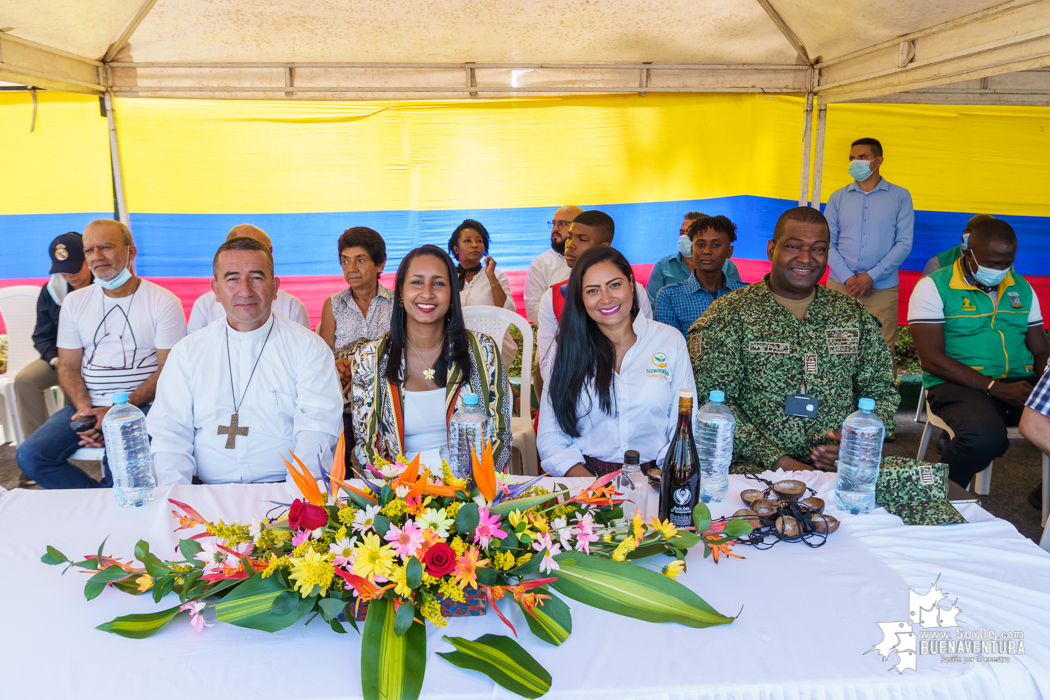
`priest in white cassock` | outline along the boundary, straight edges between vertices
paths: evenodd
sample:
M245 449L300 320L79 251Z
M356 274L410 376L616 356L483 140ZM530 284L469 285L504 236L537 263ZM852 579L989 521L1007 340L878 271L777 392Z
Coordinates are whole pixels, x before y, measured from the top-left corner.
M253 239L243 237L224 242L214 257L212 287L226 314L174 346L159 379L156 399L146 421L158 484L278 482L288 475L282 459L292 450L317 475L319 453L325 466L332 462L332 450L342 430L342 396L331 350L319 336L270 310L279 288L269 248Z
M226 313L215 292L209 291L199 297L194 303L187 324L187 334L203 329L214 321L225 317ZM283 290L278 290L273 302L272 311L309 329L310 323L305 305L299 299ZM265 246L272 256L273 248L271 240L264 231L250 224L240 224L233 227L228 234L226 240L229 241L238 237L247 237L257 240Z

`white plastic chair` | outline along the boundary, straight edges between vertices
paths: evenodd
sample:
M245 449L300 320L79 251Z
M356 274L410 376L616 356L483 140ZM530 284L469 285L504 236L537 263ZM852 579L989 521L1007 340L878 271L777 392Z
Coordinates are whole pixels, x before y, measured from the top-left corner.
M463 308L465 324L469 330L486 334L495 341L498 353L503 337L511 324L518 328L523 338L520 397L519 395L518 417L512 417L512 448L518 451L522 466L523 474L531 476L539 475L539 467L536 437L531 415L531 371L533 355L533 331L526 319L518 314L500 307L490 306L468 306Z
M7 371L0 376L0 396L3 400L2 418L5 438L17 446L25 439L23 432L14 391L14 379L19 371L39 357L31 339L36 321L36 305L40 292L39 286L19 285L0 289L0 312L6 328L8 342L7 355Z
M940 428L946 431L952 440L955 436L954 431L930 409L929 402L925 402L927 421L921 439L918 454L916 459L922 461L928 448L932 433L932 427ZM1041 523L1046 526L1050 507L1050 457L1042 453L1042 506ZM974 477L973 482L976 492L980 495L989 495L993 461L983 470ZM1008 439L1024 439L1017 427L1007 427Z

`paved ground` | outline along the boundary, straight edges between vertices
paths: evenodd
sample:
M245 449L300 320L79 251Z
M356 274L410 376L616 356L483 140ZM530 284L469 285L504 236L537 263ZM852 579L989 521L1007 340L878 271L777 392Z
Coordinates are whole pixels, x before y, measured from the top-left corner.
M1029 504L1027 498L1032 488L1040 480L1041 460L1039 452L1024 440L1013 440L1009 452L996 462L993 470L990 494L980 498L983 506L993 514L1010 522L1024 535L1038 542L1042 531L1040 524L1040 512ZM897 414L898 428L896 441L885 445L884 455L916 456L923 426L915 423L911 414L903 411ZM9 445L0 446L0 485L10 489L17 485L18 472L14 457L14 448ZM96 479L100 477L99 465L95 463L81 463L85 470ZM935 435L931 441L928 455L931 460L937 456Z

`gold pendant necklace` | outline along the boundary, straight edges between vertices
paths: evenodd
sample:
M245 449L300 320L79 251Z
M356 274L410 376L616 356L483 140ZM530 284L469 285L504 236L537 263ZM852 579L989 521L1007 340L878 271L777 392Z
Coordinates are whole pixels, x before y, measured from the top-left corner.
M436 372L432 365L431 367L426 368L423 372L423 375L427 381L431 381L435 378ZM421 363L426 364L425 360L421 357L417 350L413 346L412 350L420 361Z

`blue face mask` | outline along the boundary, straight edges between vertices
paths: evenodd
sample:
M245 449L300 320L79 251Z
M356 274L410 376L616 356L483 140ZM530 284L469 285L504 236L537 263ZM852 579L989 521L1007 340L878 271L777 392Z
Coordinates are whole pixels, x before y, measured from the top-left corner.
M94 278L93 283L111 291L120 287L132 278L132 274L129 268L130 260L130 250L124 269L115 277L109 281L105 281L97 277Z
M970 234L965 232L962 236L962 241L961 248L963 251L967 250L968 245L968 241Z
M872 173L870 166L870 161L860 160L854 160L849 163L848 172L851 177L857 181L863 181L870 177Z
M986 287L995 287L1000 284L1009 272L1009 268L1004 270L999 270L982 266L978 263L975 257L973 259L977 269L976 271L970 271L977 283ZM969 264L967 268L969 271Z
M681 235L678 241L678 252L684 257L691 257L692 253L692 242L688 235Z

